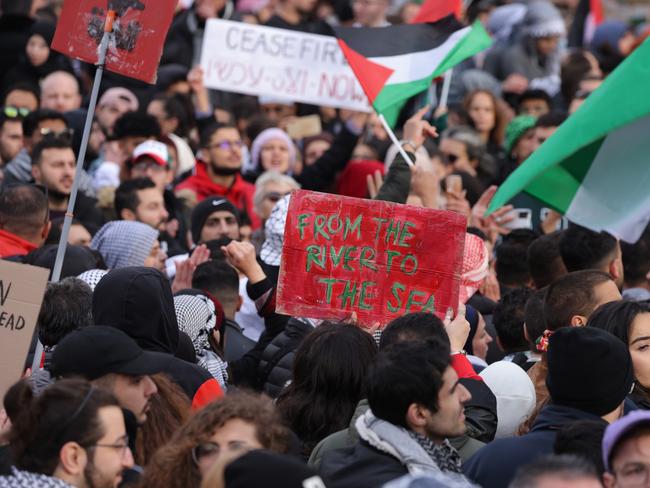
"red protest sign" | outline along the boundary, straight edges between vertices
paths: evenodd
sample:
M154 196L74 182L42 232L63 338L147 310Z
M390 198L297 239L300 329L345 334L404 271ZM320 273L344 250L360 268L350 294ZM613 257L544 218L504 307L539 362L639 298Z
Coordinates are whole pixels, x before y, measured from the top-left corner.
M66 0L63 5L56 31L51 47L68 56L93 64L97 63L99 45L102 38L108 9L115 10L117 14L108 49L105 66L107 70L150 83L155 83L157 70L166 36L177 4L177 0Z
M292 194L286 221L277 295L277 310L281 313L297 316L328 319L345 319L355 311L360 324L370 325L378 321L382 326L394 318L409 312L427 311L443 317L449 307L457 308L466 226L466 219L458 213L428 209L373 200L365 200L298 190Z

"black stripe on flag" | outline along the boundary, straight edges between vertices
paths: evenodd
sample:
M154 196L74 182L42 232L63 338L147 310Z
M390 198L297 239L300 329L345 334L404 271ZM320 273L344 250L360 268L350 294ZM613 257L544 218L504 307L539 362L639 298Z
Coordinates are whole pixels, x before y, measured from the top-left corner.
M345 42L351 48L365 57L373 57L401 55L410 53L430 50L442 44L456 31L464 27L452 14L434 23L410 24L402 24L393 26L372 28L334 27L334 31L337 37Z

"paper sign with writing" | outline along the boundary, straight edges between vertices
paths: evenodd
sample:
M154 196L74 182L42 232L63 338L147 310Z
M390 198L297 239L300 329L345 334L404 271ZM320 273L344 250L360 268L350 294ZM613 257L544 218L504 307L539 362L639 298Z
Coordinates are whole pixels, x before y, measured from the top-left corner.
M427 311L443 317L449 308L457 309L466 225L466 219L459 214L373 200L366 200L298 190L292 194L286 222L277 296L277 310L288 315L337 320L347 318L356 311L359 324L368 326L376 322L383 326L392 319L410 312Z
M210 19L206 25L201 61L205 73L204 82L209 88L253 95L267 95L310 104L343 108L366 112L370 110L366 95L348 65L334 37L296 32L288 30L215 19Z
M103 35L104 23L108 9L115 10L117 14L106 58L106 69L113 72L150 83L155 83L157 70L166 36L177 4L177 0L65 0L52 44L52 48L70 57L94 64L98 62L98 48Z
M36 324L49 274L47 269L0 260L0 395L4 396L8 388L21 378L28 351Z

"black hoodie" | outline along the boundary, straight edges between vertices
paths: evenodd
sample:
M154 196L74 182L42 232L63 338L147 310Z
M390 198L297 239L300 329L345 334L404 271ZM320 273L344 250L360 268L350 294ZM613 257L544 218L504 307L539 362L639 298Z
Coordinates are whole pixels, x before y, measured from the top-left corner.
M192 401L192 407L198 408L221 396L223 392L214 378L203 368L174 357L179 346L179 331L175 312L172 292L169 283L162 273L156 269L143 267L127 267L110 271L96 286L93 296L93 318L95 323L115 327L123 331L136 341L144 350L171 354L165 371L186 393Z

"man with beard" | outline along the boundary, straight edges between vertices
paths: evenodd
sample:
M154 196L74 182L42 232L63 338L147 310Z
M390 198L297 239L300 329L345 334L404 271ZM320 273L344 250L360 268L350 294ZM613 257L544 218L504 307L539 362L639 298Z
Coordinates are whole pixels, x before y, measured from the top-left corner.
M4 398L10 405L20 405L20 409L9 413L12 424L9 440L14 462L10 476L0 476L0 487L13 488L29 486L61 488L112 488L118 486L122 478L123 470L131 468L134 462L129 446L124 416L115 397L111 393L80 380L64 380L49 387L37 398L33 395L27 382L23 381L13 386Z
M47 190L51 220L64 217L66 213L75 175L76 157L69 141L62 137L47 134L34 148L32 154L32 175L36 184L42 185ZM103 217L96 205L97 201L93 198L79 192L76 199L74 210L75 218L81 222L92 234L103 224Z
M447 438L463 435L466 431L464 405L471 399L471 394L459 381L458 375L451 365L452 357L449 343L436 336L424 342L403 342L390 345L380 351L367 375L366 392L370 409L357 420L355 424L359 439L352 447L334 450L324 454L320 470L329 480L328 487L343 488L359 486L378 487L409 473L421 473L435 477L441 486L469 486L468 482L461 474L461 458Z
M187 196L199 202L210 196L219 196L224 197L234 204L240 212L247 214L251 221L253 229L257 229L260 225L259 219L254 212L253 196L255 191L255 186L243 180L240 172L242 165L242 151L243 143L240 135L236 127L229 125L221 125L215 124L204 131L201 138L203 161L197 160L195 173L176 187L176 192L179 197Z

